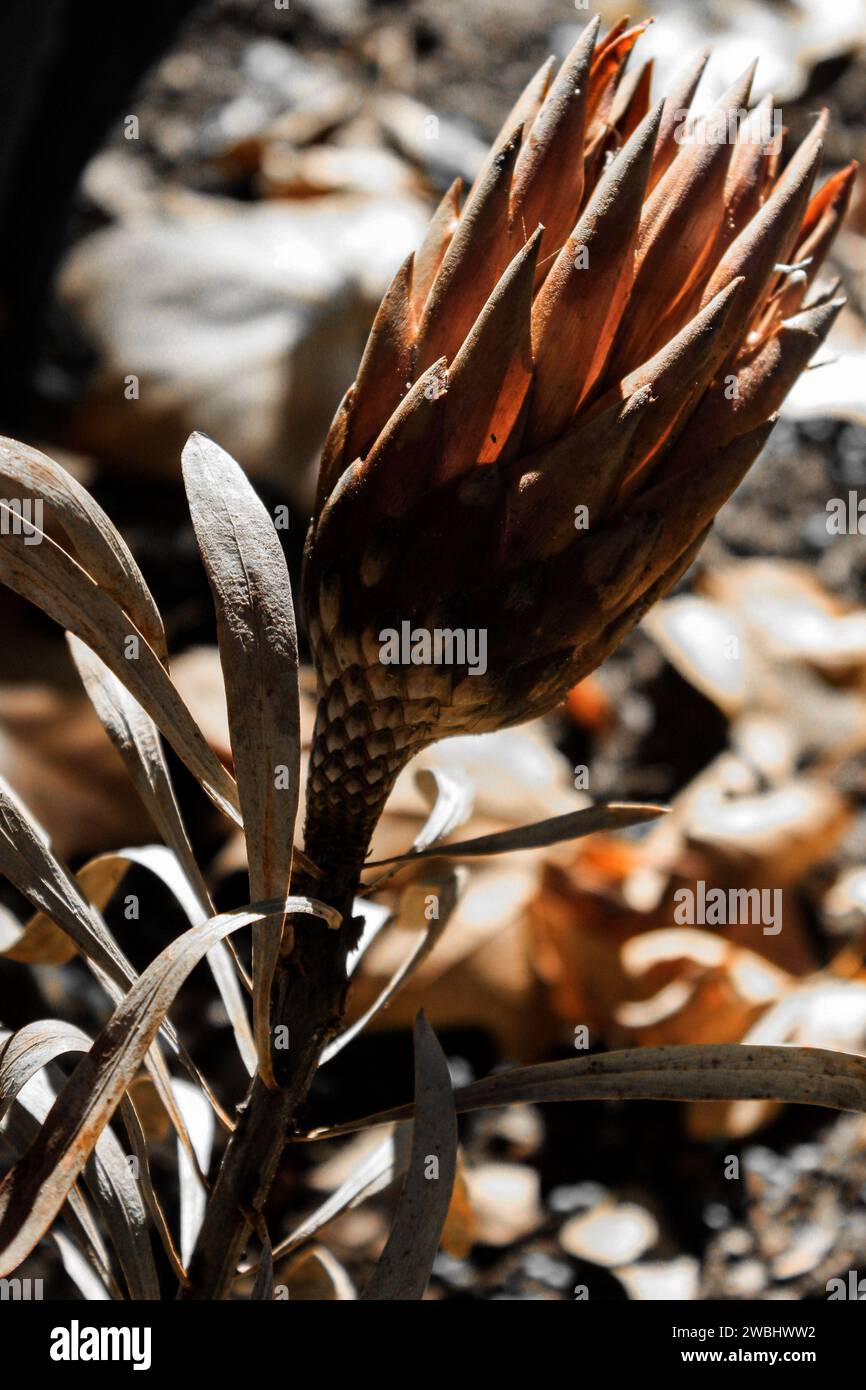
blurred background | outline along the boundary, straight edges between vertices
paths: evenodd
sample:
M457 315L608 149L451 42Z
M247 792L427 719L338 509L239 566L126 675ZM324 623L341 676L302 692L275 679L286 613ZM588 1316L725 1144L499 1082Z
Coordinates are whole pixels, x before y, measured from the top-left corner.
M722 513L696 567L554 720L478 740L455 739L423 759L465 788L465 836L575 809L583 797L669 801L674 814L643 832L505 859L471 870L468 891L440 943L374 1032L323 1073L311 1118L328 1121L404 1100L411 1087L411 1019L422 1002L462 1083L500 1064L574 1055L585 1027L589 1049L682 1042L791 1041L866 1054L866 58L866 0L665 0L628 6L632 21L655 15L631 62L653 61L655 93L706 43L714 52L696 102L703 109L758 55L755 100L772 91L795 145L822 105L832 112L823 173L862 161L854 206L821 282L839 276L849 301L824 352L791 394L764 457ZM320 444L357 364L378 300L453 178L471 180L517 91L550 52L563 56L592 12L613 24L622 5L540 0L213 0L141 5L7 2L0 24L0 431L44 448L90 486L130 543L164 614L177 683L220 755L231 760L209 599L179 482L180 449L191 429L206 430L242 463L269 506L288 505L287 556L296 579ZM827 1280L866 1265L866 1122L854 1117L752 1104L527 1107L465 1119L459 1189L431 1297L565 1299L581 1284L596 1298L825 1298ZM60 632L6 590L0 593L0 768L70 862L154 835L69 666ZM304 1258L282 1272L295 1297L331 1296L344 1271L360 1282L387 1234L387 1199L347 1212L326 1233L342 1273ZM780 890L784 930L767 936L759 925L681 926L673 915L676 891L697 885ZM173 761L191 832L221 907L246 900L243 853ZM288 1166L275 1208L302 1214L349 1173L367 1139L307 1149ZM418 934L396 887L394 919L365 955L353 1004L357 1013L377 995ZM11 1027L69 997L61 970L32 977L0 958L3 1023ZM399 783L374 848L406 849L427 811L412 768ZM151 881L148 913L129 952L146 962L179 926ZM205 1039L192 991L185 1023L219 1073L219 1042ZM844 531L827 526L834 498L845 504ZM312 720L312 684L306 677L305 720Z

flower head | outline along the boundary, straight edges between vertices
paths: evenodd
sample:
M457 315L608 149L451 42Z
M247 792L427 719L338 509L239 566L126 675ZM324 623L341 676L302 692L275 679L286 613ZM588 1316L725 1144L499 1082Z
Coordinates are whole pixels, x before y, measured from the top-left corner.
M597 21L588 26L556 74L551 59L524 90L464 202L458 182L439 205L420 250L400 268L379 310L357 376L342 403L325 444L305 560L304 601L321 691L309 782L307 840L312 857L361 859L394 776L419 747L450 734L490 730L546 712L599 663L692 562L717 512L755 460L773 427L775 410L828 331L842 302L832 291L807 298L847 206L855 166L841 170L814 193L826 113L781 170L785 131L776 128L771 98L748 111L753 66L699 119L688 112L707 56L686 71L663 103L649 105L649 64L630 77L625 62L645 26L618 25L599 43Z

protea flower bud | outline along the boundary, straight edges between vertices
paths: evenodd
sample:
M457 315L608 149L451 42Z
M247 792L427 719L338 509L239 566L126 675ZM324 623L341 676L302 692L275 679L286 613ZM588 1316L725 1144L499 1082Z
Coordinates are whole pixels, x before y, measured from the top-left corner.
M623 78L627 56L644 27L617 26L600 45L590 24L556 75L547 63L524 91L462 208L458 184L443 199L420 249L399 271L378 312L355 382L341 405L325 446L305 561L304 599L320 694L308 790L307 849L321 863L357 870L394 777L420 747L448 735L489 730L540 715L597 665L691 563L719 509L761 451L782 399L827 332L842 302L831 294L803 303L846 209L855 168L844 169L812 195L826 120L824 114L780 174L784 132L770 130L771 100L746 116L753 68L704 117L685 119L706 58L686 73L665 102L648 109L648 71Z

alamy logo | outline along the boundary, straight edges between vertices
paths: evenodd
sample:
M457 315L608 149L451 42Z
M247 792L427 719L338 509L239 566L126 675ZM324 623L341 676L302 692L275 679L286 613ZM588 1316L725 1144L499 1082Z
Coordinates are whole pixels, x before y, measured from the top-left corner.
M780 108L774 108L770 111L760 108L753 112L743 108L725 110L717 109L698 122L693 120L689 108L680 108L674 114L674 140L678 145L697 144L709 146L747 144L768 148L783 130L783 114Z
M393 627L379 632L380 649L379 658L382 665L468 666L470 676L484 675L487 669L487 629L413 629L409 621L402 621L399 632Z
M104 1327L81 1326L77 1320L72 1320L69 1327L55 1327L51 1333L50 1358L59 1362L88 1361L121 1361L132 1362L134 1370L148 1370L151 1365L151 1329L134 1327Z
M826 526L829 535L866 535L866 497L861 498L856 490L849 490L847 498L830 498L826 504L827 517Z
M0 499L0 535L24 535L26 545L38 545L42 539L43 525L43 503L41 499Z
M734 889L708 888L703 880L698 880L694 888L681 888L674 893L674 921L679 925L719 926L749 924L762 924L764 935L775 935L782 931L782 889Z
M43 1280L39 1279L19 1278L15 1277L10 1279L0 1277L0 1301L41 1301L43 1297Z
M851 1270L847 1271L847 1281L841 1277L831 1278L825 1286L829 1301L849 1300L856 1301L866 1301L866 1278L860 1278L858 1271Z

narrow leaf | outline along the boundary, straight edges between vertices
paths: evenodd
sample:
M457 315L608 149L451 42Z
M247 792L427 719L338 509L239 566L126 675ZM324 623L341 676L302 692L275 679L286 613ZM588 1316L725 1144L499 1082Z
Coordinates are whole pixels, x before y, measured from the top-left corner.
M180 1237L181 1259L186 1266L190 1261L204 1217L207 1197L182 1146L177 1144L178 1177L180 1193ZM200 1170L206 1173L210 1165L213 1147L214 1127L212 1111L197 1088L182 1080L173 1080L172 1089L194 1144Z
M452 1085L444 1053L422 1012L417 1018L415 1030L415 1111L411 1154L407 1173L388 1240L363 1296L365 1301L421 1300L426 1289L447 1215L455 1177L458 1134Z
M112 1296L76 1242L59 1229L51 1233L66 1273L87 1302L110 1301Z
M439 845L420 851L412 850L385 860L371 862L365 867L377 867L388 863L405 862L434 857L481 857L519 850L541 848L583 837L596 832L622 829L650 820L667 813L667 808L650 804L630 803L609 803L567 813L522 827L445 845Z
M272 901L221 915L190 930L170 944L139 977L68 1080L34 1143L0 1183L0 1277L17 1267L51 1225L98 1139L113 1115L151 1045L184 981L210 948L229 933L281 910L313 915L332 923L336 915L331 908L307 898L291 898L284 904Z
M234 821L239 822L237 787L212 750L145 636L109 595L107 595L63 549L38 530L39 544L29 545L24 534L5 534L0 549L0 581L36 605L98 653L122 683L133 693L217 806ZM10 508L0 501L0 514L8 514Z
M66 534L82 566L94 581L128 613L163 662L168 659L163 625L154 600L132 555L119 532L90 494L74 477L49 457L18 441L0 437L0 481L9 481L46 505Z
M204 435L192 434L183 452L183 473L193 524L214 599L220 655L225 682L232 747L245 832L252 899L284 898L289 890L300 781L300 743L297 640L288 570L274 524L235 460ZM284 926L283 913L270 921L258 922L253 927L253 991L254 1035L263 1079L275 1086L270 1057L270 993Z
M112 1130L106 1129L98 1138L87 1170L89 1187L107 1225L133 1299L155 1300L159 1299L159 1285L147 1224L147 1209L120 1145ZM44 1070L61 1055L88 1051L92 1041L80 1029L56 1020L41 1020L28 1025L7 1037L0 1053L0 1115L28 1086L30 1095L42 1095L42 1108L47 1113L56 1095L55 1081L63 1081L60 1072Z
M588 1057L508 1069L459 1089L455 1097L458 1114L512 1104L629 1099L675 1101L764 1099L866 1113L866 1058L817 1048L736 1044L711 1044L621 1050ZM329 1139L375 1125L397 1123L412 1118L413 1105L404 1105L338 1126L316 1131L305 1137L311 1140Z
M352 1042L377 1014L389 1006L435 947L446 927L459 898L461 883L458 873L450 871L437 878L432 877L409 884L402 895L397 925L411 926L417 923L417 913L423 910L429 896L434 895L437 902L437 915L427 923L424 935L379 995L365 1012L326 1046L321 1055L319 1066L323 1066Z
M121 756L143 803L166 844L176 856L180 877L174 876L170 885L182 902L192 925L215 914L215 909L205 881L195 857L178 804L156 725L134 698L113 675L97 655L72 635L68 637L70 651L88 695L102 724ZM230 1020L241 1057L251 1075L256 1066L255 1048L228 946L220 942L208 956L208 962ZM191 911L189 900L191 892L196 907ZM180 887L185 881L189 892Z
M123 1300L124 1295L114 1275L110 1256L86 1197L78 1185L74 1185L60 1214L61 1218L82 1255L90 1264L112 1299ZM20 1095L4 1123L4 1128L0 1135L0 1151L7 1150L14 1162L23 1153L37 1135L53 1099L51 1092L40 1090L38 1096L34 1095L32 1087Z
M44 833L0 776L0 870L35 906L46 914L78 947L109 997L116 1003L138 975L117 944L98 910L86 901L68 869L48 848ZM169 1113L184 1143L189 1145L182 1119L173 1102L164 1063L156 1047L147 1061ZM197 1080L202 1080L179 1042L173 1026L165 1021L162 1032L175 1053ZM108 876L102 883L112 891L118 881L113 863L119 856L110 856L100 864L96 861L89 874Z
M402 1130L398 1129L356 1166L345 1181L288 1236L274 1248L273 1255L275 1259L290 1253L313 1237L343 1211L359 1202L372 1189L379 1190L402 1175L409 1163L409 1146L397 1141Z
M254 1301L273 1301L274 1291L274 1269L273 1254L269 1238L265 1236L257 1274L250 1297Z
M120 950L98 911L88 903L66 866L48 848L46 834L33 819L4 779L0 776L0 872L40 911L53 921L89 960L101 968L116 985L124 989L134 977L134 971Z

